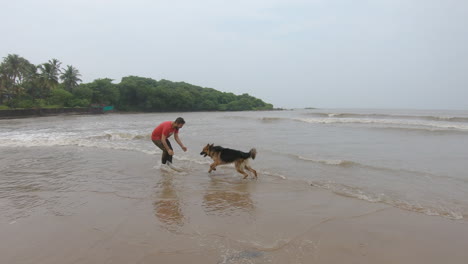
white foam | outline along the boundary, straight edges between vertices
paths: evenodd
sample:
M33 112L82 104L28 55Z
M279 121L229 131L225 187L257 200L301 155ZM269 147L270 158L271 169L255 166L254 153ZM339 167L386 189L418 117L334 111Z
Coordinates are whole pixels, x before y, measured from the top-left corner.
M288 178L287 177L281 174L277 173L269 172L270 171L261 170L263 171L259 171L258 173L264 175L268 175L276 177L278 177L284 180Z
M307 123L316 124L352 124L381 125L386 125L395 128L422 128L430 130L453 130L468 131L468 124L464 123L455 123L418 120L387 119L356 118L337 118L332 117L328 118L294 118L294 120Z
M342 165L355 164L355 162L344 160L329 160L317 159L309 158L302 156L297 156L298 158L302 160L315 162L324 164L329 165Z

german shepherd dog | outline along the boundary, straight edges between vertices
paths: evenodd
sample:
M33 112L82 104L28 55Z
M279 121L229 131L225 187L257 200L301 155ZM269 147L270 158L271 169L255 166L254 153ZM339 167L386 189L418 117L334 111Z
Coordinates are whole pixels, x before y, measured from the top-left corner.
M257 153L255 148L252 148L248 153L219 146L214 146L214 144L207 144L203 149L200 155L209 156L215 161L210 165L209 173L214 170L216 170L216 166L224 164L234 163L237 171L243 175L244 175L243 179L247 179L248 175L244 170L244 168L253 173L256 179L257 177L257 172L253 169L252 169L248 163L249 158L255 159Z

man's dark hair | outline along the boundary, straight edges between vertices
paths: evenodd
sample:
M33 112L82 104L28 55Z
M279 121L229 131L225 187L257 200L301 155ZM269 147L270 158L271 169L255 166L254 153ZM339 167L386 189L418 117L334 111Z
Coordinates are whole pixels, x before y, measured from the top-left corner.
M178 117L175 121L176 124L185 124L185 120L181 117Z

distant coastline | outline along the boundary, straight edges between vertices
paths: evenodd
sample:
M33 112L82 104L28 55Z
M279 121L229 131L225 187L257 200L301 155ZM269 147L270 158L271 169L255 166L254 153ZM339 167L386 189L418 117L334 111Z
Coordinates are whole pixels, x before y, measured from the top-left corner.
M61 68L61 62L56 59L52 59L47 62L37 65L32 64L26 59L16 54L9 54L0 64L0 110L28 109L71 108L85 108L94 105L112 105L119 111L151 112L198 111L239 111L262 110L273 110L274 106L246 93L239 95L228 92L223 92L210 88L202 87L183 82L175 82L162 79L158 81L150 78L134 76L123 77L120 83L114 83L114 79L106 78L97 79L90 83L82 83L78 69L70 65L65 68ZM34 112L42 113L42 110L30 110Z
M0 119L16 119L20 118L43 117L49 116L70 115L81 115L110 114L132 114L155 113L160 113L183 112L232 112L230 111L202 111L204 110L196 111L176 111L178 110L170 111L147 112L139 111L109 111L105 112L100 109L93 108L89 107L82 107L78 108L41 108L19 109L12 109L0 110ZM246 111L285 111L291 109L276 108L266 110L243 110Z
M77 115L94 114L98 114L99 112L90 108L33 108L29 109L16 109L0 110L0 119L14 119L19 118L40 117L46 116L65 115Z

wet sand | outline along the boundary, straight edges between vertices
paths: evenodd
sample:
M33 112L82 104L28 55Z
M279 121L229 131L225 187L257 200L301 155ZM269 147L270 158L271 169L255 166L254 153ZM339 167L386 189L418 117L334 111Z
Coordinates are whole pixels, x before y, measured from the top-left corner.
M458 263L467 263L468 225L465 220L453 220L406 211L379 203L373 203L342 196L296 181L260 174L258 180L244 180L231 168L225 166L209 176L206 165L177 161L186 172L178 173L154 167L158 157L136 152L81 148L79 158L94 165L93 171L69 172L84 177L90 173L103 174L108 181L89 181L80 187L37 191L32 190L27 194L43 197L43 202L21 214L8 212L0 217L0 263L246 263ZM0 207L13 202L2 195ZM60 153L76 151L71 147L61 149ZM22 211L21 206L17 206L16 211Z

